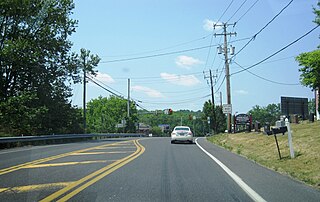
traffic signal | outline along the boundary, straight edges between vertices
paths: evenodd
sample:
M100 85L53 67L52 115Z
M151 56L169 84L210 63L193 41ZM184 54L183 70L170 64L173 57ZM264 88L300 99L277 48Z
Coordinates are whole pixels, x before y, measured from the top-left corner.
M193 117L190 113L189 116L189 120L193 120Z
M171 108L169 109L168 110L168 115L172 115L173 111Z

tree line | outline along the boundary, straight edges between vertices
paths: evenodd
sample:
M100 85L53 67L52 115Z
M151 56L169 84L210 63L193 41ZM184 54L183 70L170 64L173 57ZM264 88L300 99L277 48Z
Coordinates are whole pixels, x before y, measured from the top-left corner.
M82 109L72 106L70 99L72 95L71 84L76 83L86 82L84 75L87 73L94 76L97 72L93 71L101 59L96 55L92 55L89 50L81 49L79 54L71 51L72 43L69 39L72 34L76 32L78 21L71 18L75 5L72 0L60 0L50 1L28 0L21 1L4 0L0 2L0 135L38 135L64 133L84 133ZM181 125L188 125L202 135L213 131L217 133L225 131L226 126L226 118L220 106L216 106L213 113L211 101L205 101L202 111L195 112L186 110L177 111L170 115L148 113L142 110L138 110L132 101L130 105L130 116L126 116L126 99L111 96L107 98L100 97L87 103L88 117L87 115L88 132L134 132L138 122L143 122L153 127L155 132L160 130L156 128L160 124ZM300 66L301 75L300 79L302 84L314 90L320 89L320 51L317 49L310 52L301 54L295 58ZM254 119L262 123L267 122L273 123L279 116L279 104L271 104L265 107L255 106L248 113L252 114ZM320 10L313 8L316 15L314 22L320 26ZM122 122L126 122L125 127L115 127Z
M17 135L26 134L31 135L61 133L81 133L83 129L80 124L82 120L81 112L77 108L72 106L69 98L72 96L71 91L71 84L81 82L83 69L93 73L93 67L96 66L99 59L97 56L88 55L89 51L82 49L80 55L71 51L72 43L69 39L70 35L75 32L78 22L70 17L75 6L72 0L41 1L35 0L16 1L8 0L2 0L0 3L0 133L5 134ZM93 60L93 64L87 63L83 65L82 60L87 57Z

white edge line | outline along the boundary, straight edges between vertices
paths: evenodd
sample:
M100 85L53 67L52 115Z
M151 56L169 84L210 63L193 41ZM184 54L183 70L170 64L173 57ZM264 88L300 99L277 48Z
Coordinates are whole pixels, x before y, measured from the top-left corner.
M207 151L202 147L199 144L197 140L199 139L197 137L195 141L197 146L206 154L220 166L235 182L249 195L249 197L255 201L262 202L267 202L263 198L250 187L238 176L234 173L226 166L219 160Z

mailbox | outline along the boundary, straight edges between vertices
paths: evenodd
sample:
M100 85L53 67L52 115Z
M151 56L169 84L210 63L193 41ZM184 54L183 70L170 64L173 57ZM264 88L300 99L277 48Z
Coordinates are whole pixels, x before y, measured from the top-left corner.
M281 126L283 127L272 127L271 129L273 134L277 134L282 133L284 135L285 132L287 132L287 127L285 126Z
M264 133L268 135L272 135L272 131L270 129L270 123L268 122L266 122L264 126Z

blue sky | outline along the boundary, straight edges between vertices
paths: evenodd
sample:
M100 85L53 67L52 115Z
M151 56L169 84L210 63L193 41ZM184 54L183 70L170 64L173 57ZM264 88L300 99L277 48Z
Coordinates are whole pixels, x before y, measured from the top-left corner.
M203 73L211 69L213 74L218 76L215 79L215 102L220 105L219 92L222 92L222 103L226 103L226 94L224 77L225 73L223 55L217 54L217 46L224 43L220 36L214 38L213 33L222 33L221 29L212 29L212 23L227 22L232 23L237 22L236 26L228 26L228 32L237 32L236 36L228 37L229 45L235 46L235 52L239 51L249 40L244 38L251 37L270 21L291 0L259 0L245 16L244 14L257 0L219 0L135 0L95 0L89 1L75 0L75 9L72 18L79 20L78 28L70 39L73 43L73 51L79 52L80 48L86 48L101 58L96 79L108 88L119 94L127 96L127 81L130 77L131 85L130 92L133 99L140 102L141 107L150 110L171 108L175 110L183 109L196 110L202 110L203 103L210 98L210 88ZM317 0L295 0L244 49L230 62L230 74L242 70L238 65L245 67L255 64L293 41L315 27L314 21L315 16L312 12L312 6L316 6ZM231 75L231 89L233 112L245 113L255 105L265 106L271 103L280 103L280 96L292 96L312 98L314 94L310 89L299 85L281 85L266 81L247 72ZM274 81L289 84L298 84L300 75L298 63L294 59L299 53L315 50L319 44L319 28L301 40L265 62L249 70L260 77ZM87 101L102 96L107 96L111 94L92 83L88 83ZM82 85L74 85L72 101L74 105L82 106ZM155 55L163 55L141 59L119 61L113 61ZM212 45L212 48L198 48ZM242 7L235 13L243 2ZM196 50L183 52L192 49Z

